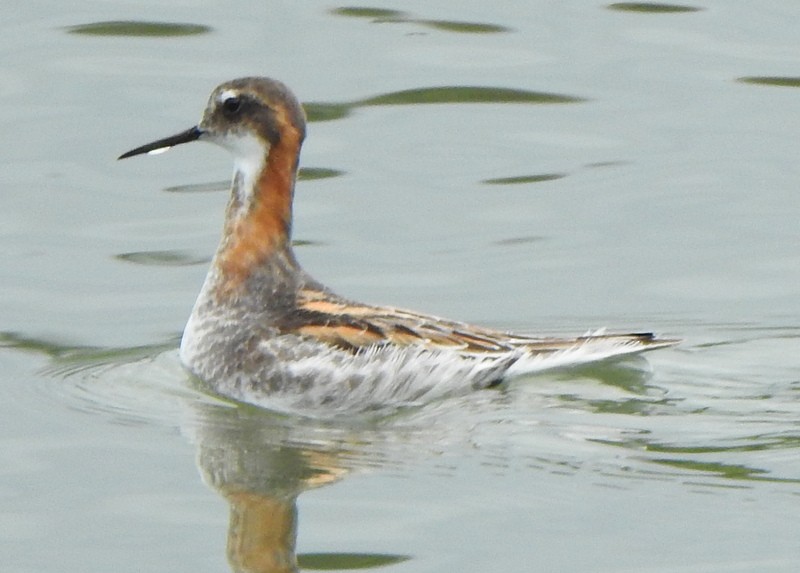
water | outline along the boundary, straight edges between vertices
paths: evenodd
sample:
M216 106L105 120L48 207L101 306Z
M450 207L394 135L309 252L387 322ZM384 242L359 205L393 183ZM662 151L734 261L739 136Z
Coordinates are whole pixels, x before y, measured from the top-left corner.
M800 238L797 216L798 8L785 2L691 4L700 11L668 12L584 2L367 4L378 12L320 3L89 2L77 8L54 2L20 4L0 18L6 55L1 77L0 235L0 386L0 549L5 571L178 571L272 570L295 549L303 569L378 569L404 571L796 571L800 562L795 526L800 498L799 430ZM118 153L193 125L217 82L250 73L284 79L308 105L311 119L296 207L297 256L316 277L348 296L516 330L573 335L591 328L646 329L684 338L684 345L637 360L546 375L382 418L322 423L222 404L194 388L177 363L176 343L218 238L230 159L211 146L191 146L135 163L115 163Z

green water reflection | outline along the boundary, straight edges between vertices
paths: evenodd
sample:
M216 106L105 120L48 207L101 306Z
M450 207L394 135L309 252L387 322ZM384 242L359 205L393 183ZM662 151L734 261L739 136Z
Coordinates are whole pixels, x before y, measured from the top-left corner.
M402 555L351 553L308 553L304 554L298 554L297 559L300 568L306 570L346 570L369 569L391 565L410 560L409 556Z
M169 250L156 250L152 251L141 251L118 254L114 258L124 262L150 266L167 266L172 267L189 266L201 264L206 264L211 260L206 257L197 257L183 251Z
M179 267L187 266L206 265L212 261L209 257L194 255L186 251L176 250L153 250L151 251L138 251L118 254L113 257L120 261L137 265L152 266ZM296 239L292 241L292 247L304 247L325 245L325 242L300 239Z
M488 179L481 181L482 183L492 185L513 185L544 182L556 180L566 177L566 174L558 173L551 173L547 174L541 174L527 175L507 177Z
M164 188L164 191L170 193L196 193L215 192L228 191L230 187L230 180L225 180L223 181L218 181L202 183L183 184Z
M229 191L230 187L230 180L220 180L211 182L186 184L167 187L163 191L170 193L196 193ZM331 168L302 167L298 170L298 181L311 181L338 177L344 175L344 171Z
M602 399L590 400L584 399L574 395L560 395L559 398L565 402L579 403L587 409L599 414L618 414L644 416L655 414L657 412L656 407L670 404L665 400L656 400L633 398L617 400Z
M84 371L104 366L116 364L123 364L147 358L177 347L180 337L176 336L158 344L115 348L109 347L78 345L73 345L57 339L46 339L29 336L16 332L0 332L0 348L10 348L42 355L50 358L50 363L44 372L52 376L65 377Z
M492 243L495 246L509 246L528 245L533 243L540 242L546 240L546 237L542 236L525 236L521 237L513 237L496 241Z
M513 31L506 27L497 25L466 22L438 20L432 20L414 19L415 23L440 30L459 33L476 33L480 34L506 32Z
M753 76L749 77L744 77L738 78L738 81L743 83L770 86L787 87L800 87L800 77L763 76Z
M302 103L308 122L317 122L337 120L347 117L352 111L354 105L350 104L324 103L316 102Z
M317 122L343 119L351 114L356 108L363 107L397 105L458 104L567 104L585 102L585 98L563 94L500 87L482 86L436 86L438 87L416 88L387 93L349 102L307 102L303 104L309 122Z
M613 10L633 12L654 13L673 13L694 12L702 10L702 8L692 6L661 3L627 2L609 4L608 8Z
M298 174L298 180L303 181L308 181L333 178L341 176L345 174L345 172L340 170L328 168L300 167Z
M740 481L763 481L777 483L800 483L800 479L772 477L767 470L749 467L745 465L737 464L730 464L697 460L677 459L650 459L651 462L662 465L683 470L688 470L705 474L710 474L726 479Z
M169 37L185 36L209 33L213 29L207 26L197 24L142 21L134 21L112 21L98 22L67 27L68 33L74 34L96 36Z
M364 18L371 19L372 21L379 22L391 20L400 20L408 17L407 13L397 10L368 7L343 7L331 10L332 14L349 17Z
M330 11L335 15L348 17L369 19L373 23L411 23L448 32L481 34L508 32L512 29L500 25L481 23L419 18L402 11L370 7L342 7Z
M620 441L597 439L593 441L634 451L638 450L647 456L646 460L650 463L685 471L737 481L759 481L779 483L800 483L800 478L789 478L770 475L770 471L744 464L724 462L706 458L715 456L741 453L775 451L785 449L796 449L800 443L800 438L794 436L780 437L756 435L741 437L732 445L692 445L688 446L664 443L648 435L637 434ZM647 414L645 411L636 412L631 413ZM617 413L629 413L619 410ZM671 457L662 457L666 453ZM660 410L662 415L667 410ZM695 414L702 416L702 412ZM663 454L654 456L650 454Z
M471 86L445 86L425 88L411 89L379 95L356 102L356 106L397 105L403 105L457 103L513 103L546 104L578 103L586 100L578 97L552 93L495 87Z

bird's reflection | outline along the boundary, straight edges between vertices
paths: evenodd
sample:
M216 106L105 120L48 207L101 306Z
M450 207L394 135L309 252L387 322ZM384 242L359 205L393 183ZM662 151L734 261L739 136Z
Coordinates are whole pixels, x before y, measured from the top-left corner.
M282 415L250 406L200 402L193 405L192 423L184 426L197 448L197 463L204 480L228 502L230 510L226 557L235 573L280 573L298 571L296 544L298 526L297 499L303 491L333 483L362 466L385 466L408 458L408 446L425 458L426 444L446 445L457 434L462 438L471 431L462 427L466 406L503 414L508 396L502 391L464 398L465 403L444 402L398 416L328 421ZM642 360L573 370L570 375L596 379L607 385L623 387L638 394L646 389L647 369ZM366 568L406 560L406 555L346 554L351 559L348 568ZM341 565L343 553L323 556L321 568L332 568L333 559Z
M311 420L287 417L243 406L233 407L201 403L197 408L192 438L197 447L197 462L204 481L224 498L230 506L227 555L231 568L235 573L282 573L298 571L296 544L298 522L297 497L304 491L332 483L347 474L355 453L347 447L347 431ZM390 562L406 559L401 556L382 556Z
M285 497L263 495L251 492L240 491L228 492L225 496L230 504L230 520L227 547L227 556L232 569L237 572L289 572L298 570L295 549L297 522L296 497L289 495Z
M441 476L443 455L468 451L500 469L519 461L525 466L563 471L566 462L576 467L583 462L568 453L577 440L595 444L600 441L595 433L584 434L584 427L594 428L584 416L575 427L574 416L558 417L562 405L589 413L635 414L643 423L651 413L671 408L664 390L651 384L649 365L644 357L562 370L531 380L523 380L496 389L449 397L413 408L326 420L279 414L255 407L218 401L187 381L174 349L158 353L162 346L118 349L71 347L10 333L0 333L0 346L39 352L50 358L46 372L71 383L54 386L47 396L78 404L83 409L113 414L115 419L173 424L179 418L181 431L195 445L198 468L205 482L229 504L227 557L234 573L291 572L301 569L369 569L411 559L406 555L375 553L296 553L298 520L297 497L304 491L332 483L362 469L406 471L432 462ZM643 447L653 445L654 433L603 424L603 444L633 449L639 457ZM586 391L585 380L592 380L611 392ZM548 412L556 412L540 425L531 424ZM660 444L660 453L676 446L667 442ZM664 453L656 461L664 465ZM524 465L533 458L535 466Z

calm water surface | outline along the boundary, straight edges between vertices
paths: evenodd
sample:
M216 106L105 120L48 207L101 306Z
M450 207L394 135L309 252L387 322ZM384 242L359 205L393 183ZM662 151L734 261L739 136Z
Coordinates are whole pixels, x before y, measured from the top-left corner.
M800 563L797 521L800 505L800 258L798 130L800 126L800 5L779 1L650 6L588 2L417 2L344 5L316 2L84 2L77 7L53 0L2 8L0 203L0 461L0 555L7 572L284 571L295 553L304 570L469 571L797 571ZM459 396L391 416L331 423L283 416L219 402L196 389L177 363L177 341L218 238L230 159L212 146L188 146L148 160L117 164L119 152L194 125L210 90L222 80L254 73L282 78L306 104L311 121L296 204L298 256L315 276L352 298L413 308L488 325L538 333L577 334L591 328L646 329L686 340L681 346L639 359L522 379L503 389Z

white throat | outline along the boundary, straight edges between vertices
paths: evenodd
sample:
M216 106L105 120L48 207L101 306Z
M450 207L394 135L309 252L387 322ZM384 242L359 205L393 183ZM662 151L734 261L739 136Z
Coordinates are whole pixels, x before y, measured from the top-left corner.
M230 134L212 141L231 152L234 157L234 177L241 176L241 183L239 187L240 199L243 205L249 203L254 186L264 167L269 148L261 139L249 132Z

